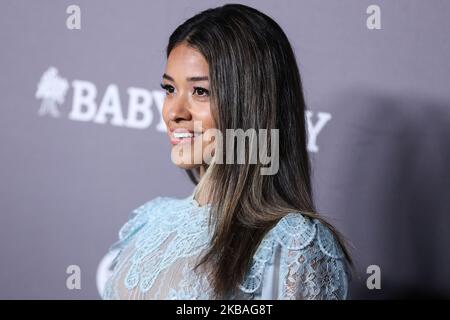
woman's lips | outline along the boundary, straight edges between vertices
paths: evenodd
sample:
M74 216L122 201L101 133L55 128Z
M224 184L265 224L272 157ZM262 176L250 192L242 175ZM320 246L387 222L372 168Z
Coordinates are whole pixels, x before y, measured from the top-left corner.
M192 143L195 139L197 136L201 135L201 132L194 132L188 129L182 128L178 128L173 130L169 130L169 137L172 144L175 145L182 143Z

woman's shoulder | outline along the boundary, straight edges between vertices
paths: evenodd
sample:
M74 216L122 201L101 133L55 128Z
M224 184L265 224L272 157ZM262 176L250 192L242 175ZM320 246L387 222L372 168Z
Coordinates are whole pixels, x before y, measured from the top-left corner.
M344 258L344 253L340 243L336 235L326 223L319 219L308 216L300 212L291 212L280 219L274 227L268 232L268 237L273 239L276 243L289 250L303 250L316 246L320 249L322 253L332 258L339 259Z
M240 287L242 291L249 293L254 292L261 286L266 270L275 270L267 268L270 265L274 266L276 254L281 249L279 264L276 269L285 270L279 274L281 278L283 274L287 276L287 269L294 265L294 269L311 268L307 270L319 270L330 263L334 271L334 275L329 275L340 279L344 282L342 286L347 289L347 264L344 252L337 237L328 225L317 218L313 218L306 215L301 212L291 212L280 219L269 231L263 239L252 259L252 266L248 275ZM280 280L285 281L285 277Z
M176 211L181 208L175 208L184 204L184 199L167 196L157 196L135 207L128 216L127 220L118 231L119 241L113 245L112 250L117 245L123 245L124 242L135 234L144 226L153 220L157 220L159 216L163 215L167 217L172 211Z

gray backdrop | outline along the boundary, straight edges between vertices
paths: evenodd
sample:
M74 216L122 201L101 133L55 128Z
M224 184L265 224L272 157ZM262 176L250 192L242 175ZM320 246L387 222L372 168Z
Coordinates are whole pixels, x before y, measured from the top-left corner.
M159 195L185 197L193 188L184 172L170 163L170 143L159 125L161 92L159 85L165 64L164 50L170 34L178 24L201 10L224 3L220 1L2 1L0 8L0 298L30 298L97 299L96 276L98 264L117 237L117 231L134 208ZM320 118L324 125L309 148L313 164L314 194L318 209L331 218L352 244L357 273L351 287L350 298L450 297L450 205L450 43L450 1L397 0L285 1L242 1L270 15L283 27L296 50L312 124L316 130ZM114 116L109 115L104 124L91 120L81 121L69 116L80 102L80 92L87 94L97 90L93 106L115 107ZM146 110L146 120L137 125L120 125L120 111L125 119L130 105ZM381 272L381 289L369 290L366 286L368 265L379 265ZM81 289L68 290L66 267L77 264L81 270ZM81 8L81 29L68 29L66 8L74 3ZM370 30L366 24L369 15L365 10L373 3L381 8L381 29ZM139 99L133 101L133 88L141 88Z

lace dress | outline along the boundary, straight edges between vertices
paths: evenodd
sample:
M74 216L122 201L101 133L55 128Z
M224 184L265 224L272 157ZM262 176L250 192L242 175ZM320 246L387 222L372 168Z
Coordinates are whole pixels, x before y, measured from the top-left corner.
M110 275L101 294L103 299L212 299L212 290L208 273L201 268L194 271L193 267L201 255L206 252L212 233L208 227L208 213L211 205L200 206L194 198L194 193L183 199L168 197L157 197L134 210L129 220L119 231L119 240L110 248L110 253L118 252L110 268ZM238 295L229 295L229 299L346 299L348 288L348 269L341 247L329 229L317 220L308 218L297 212L292 212L281 219L265 236L253 257L251 267L240 286Z

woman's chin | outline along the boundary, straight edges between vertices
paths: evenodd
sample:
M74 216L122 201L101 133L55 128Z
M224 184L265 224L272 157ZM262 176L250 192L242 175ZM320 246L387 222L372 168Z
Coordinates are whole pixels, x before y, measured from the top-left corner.
M201 166L205 161L204 161L202 153L197 152L196 154L193 149L185 145L175 144L177 145L173 145L171 157L173 163L177 166L183 169L194 169Z
M174 164L178 167L182 169L193 169L197 168L201 166L201 164L190 163L186 161L187 162L176 163Z
M181 155L177 152L173 152L171 158L173 163L177 166L184 169L193 169L201 166L204 162L201 156L196 157L189 155L184 155L186 156Z

